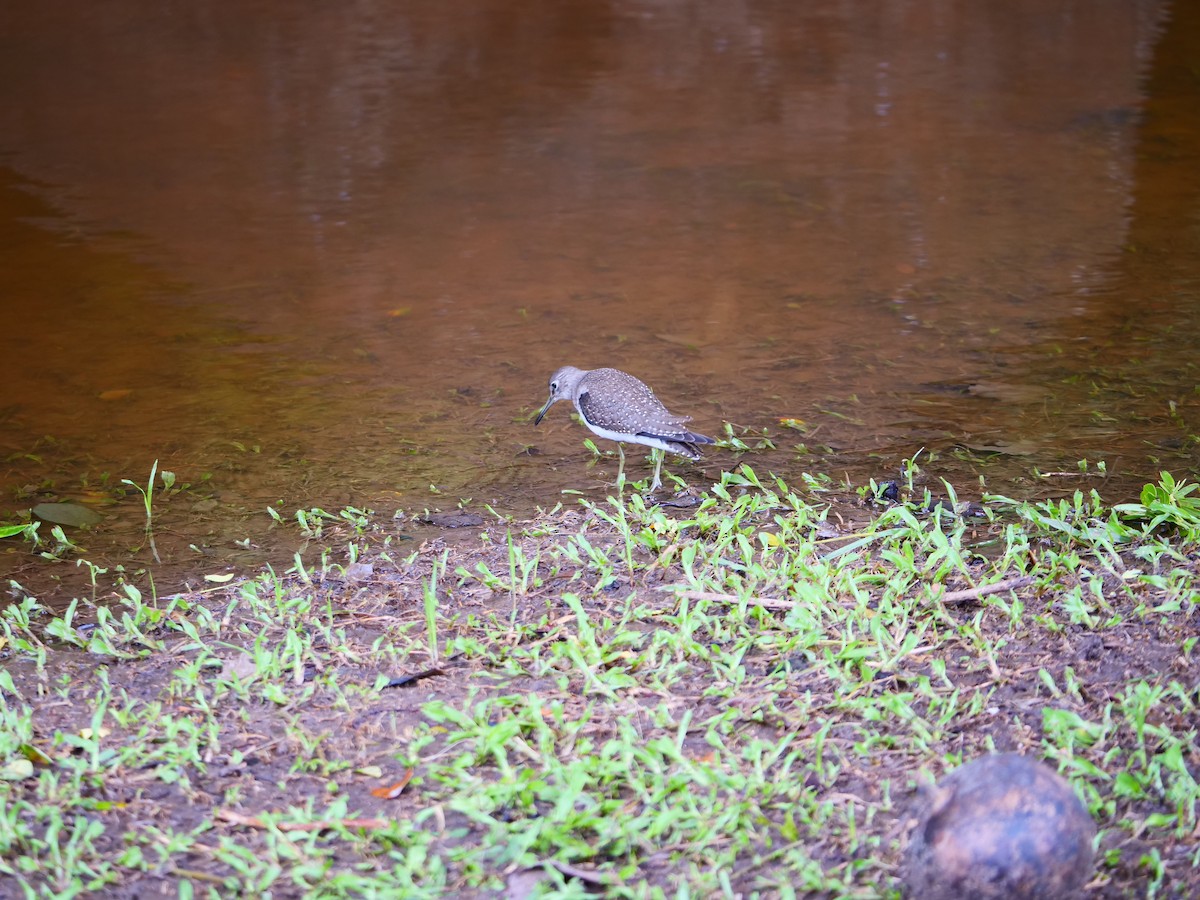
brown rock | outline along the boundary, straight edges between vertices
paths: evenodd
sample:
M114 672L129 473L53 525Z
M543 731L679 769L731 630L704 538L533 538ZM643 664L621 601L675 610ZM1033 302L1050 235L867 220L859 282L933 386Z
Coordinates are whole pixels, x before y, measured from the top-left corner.
M908 897L917 900L1064 900L1079 896L1092 871L1095 824L1069 784L1043 764L1015 754L995 754L968 763L948 775L931 791L907 849L904 878Z

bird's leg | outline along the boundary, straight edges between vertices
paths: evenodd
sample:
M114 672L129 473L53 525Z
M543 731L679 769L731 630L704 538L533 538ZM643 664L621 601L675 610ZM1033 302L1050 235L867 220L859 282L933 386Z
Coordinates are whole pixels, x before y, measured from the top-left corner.
M655 457L656 463L653 480L650 489L650 493L655 493L661 486L660 476L663 459L665 452L658 448L654 448L651 455Z
M623 469L624 467L625 457L623 449L623 444L618 441L619 461L619 469L617 479L618 491L623 487L624 481Z

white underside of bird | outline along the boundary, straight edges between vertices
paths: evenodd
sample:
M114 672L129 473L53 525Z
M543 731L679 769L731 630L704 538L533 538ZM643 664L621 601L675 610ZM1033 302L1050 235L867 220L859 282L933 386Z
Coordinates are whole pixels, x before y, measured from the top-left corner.
M566 366L557 370L550 378L550 397L535 419L536 426L553 404L562 399L570 399L584 424L597 436L617 442L620 461L618 483L623 481L624 453L623 442L635 443L695 460L702 458L696 445L716 443L712 438L687 430L684 426L691 418L671 414L648 386L634 376L616 369L606 368L587 370ZM658 452L651 492L657 491L661 484L662 454Z

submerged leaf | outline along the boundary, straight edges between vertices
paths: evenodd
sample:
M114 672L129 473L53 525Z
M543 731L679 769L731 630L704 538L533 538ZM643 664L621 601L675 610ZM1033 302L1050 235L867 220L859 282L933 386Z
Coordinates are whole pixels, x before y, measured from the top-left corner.
M102 517L90 509L74 503L42 503L32 508L32 514L40 519L56 524L74 527L83 527L90 526L102 521Z

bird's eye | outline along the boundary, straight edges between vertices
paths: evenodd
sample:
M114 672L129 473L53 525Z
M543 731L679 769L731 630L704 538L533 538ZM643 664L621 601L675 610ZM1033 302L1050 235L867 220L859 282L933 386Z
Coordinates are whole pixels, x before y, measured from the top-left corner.
M557 382L552 381L550 385L551 392L553 392L557 391L558 386Z

